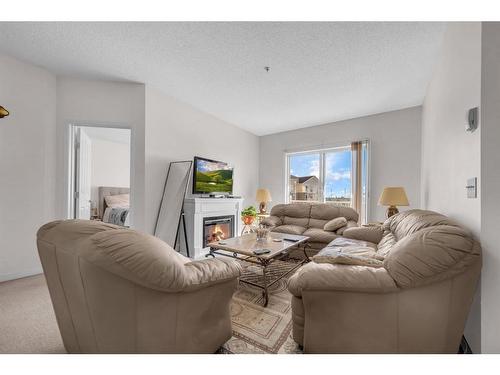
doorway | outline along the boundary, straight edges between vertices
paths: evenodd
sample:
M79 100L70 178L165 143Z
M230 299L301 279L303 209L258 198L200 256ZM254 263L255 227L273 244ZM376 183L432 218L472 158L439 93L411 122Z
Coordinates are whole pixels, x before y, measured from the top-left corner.
M83 125L70 125L70 169L69 210L71 218L102 221L124 226L128 226L129 219L130 201L131 130L127 128L87 126Z

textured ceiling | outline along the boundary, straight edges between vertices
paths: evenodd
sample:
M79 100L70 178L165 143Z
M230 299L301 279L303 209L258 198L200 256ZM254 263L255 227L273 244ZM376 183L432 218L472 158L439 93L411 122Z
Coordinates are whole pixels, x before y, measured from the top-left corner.
M445 25L440 23L315 22L262 23L258 22L203 23L199 22L187 23L12 23L0 22L0 52L46 68L57 74L103 79L141 82L152 85L177 98L217 117L256 134L261 135L409 107L422 104L433 66L437 58ZM266 73L265 66L270 66L270 71Z

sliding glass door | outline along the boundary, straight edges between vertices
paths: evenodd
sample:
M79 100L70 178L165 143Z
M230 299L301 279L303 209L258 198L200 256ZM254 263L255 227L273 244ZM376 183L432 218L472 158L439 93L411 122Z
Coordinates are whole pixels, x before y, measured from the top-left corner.
M350 148L339 148L324 153L325 166L324 179L324 201L334 203L341 206L350 207L352 202L351 196L352 188L352 160Z
M361 222L365 222L367 217L367 202L368 192L367 188L368 174L368 162L367 141L354 142L350 145L317 151L288 153L286 158L287 168L287 184L286 189L288 202L300 202L304 201L315 202L328 202L336 205L355 208L361 216Z

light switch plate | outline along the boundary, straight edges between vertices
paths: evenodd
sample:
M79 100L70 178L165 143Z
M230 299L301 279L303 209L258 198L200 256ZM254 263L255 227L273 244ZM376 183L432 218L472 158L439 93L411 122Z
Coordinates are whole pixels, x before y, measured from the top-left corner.
M477 198L477 178L475 177L473 178L467 179L467 187L466 185L467 193L467 198Z

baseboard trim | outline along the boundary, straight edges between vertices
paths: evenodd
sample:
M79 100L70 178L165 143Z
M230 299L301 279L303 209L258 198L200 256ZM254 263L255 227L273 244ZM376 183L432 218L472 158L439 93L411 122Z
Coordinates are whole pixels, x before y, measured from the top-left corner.
M43 273L43 271L41 267L37 268L35 268L21 272L14 273L8 274L0 274L0 282L4 282L18 279L31 276L37 275Z

